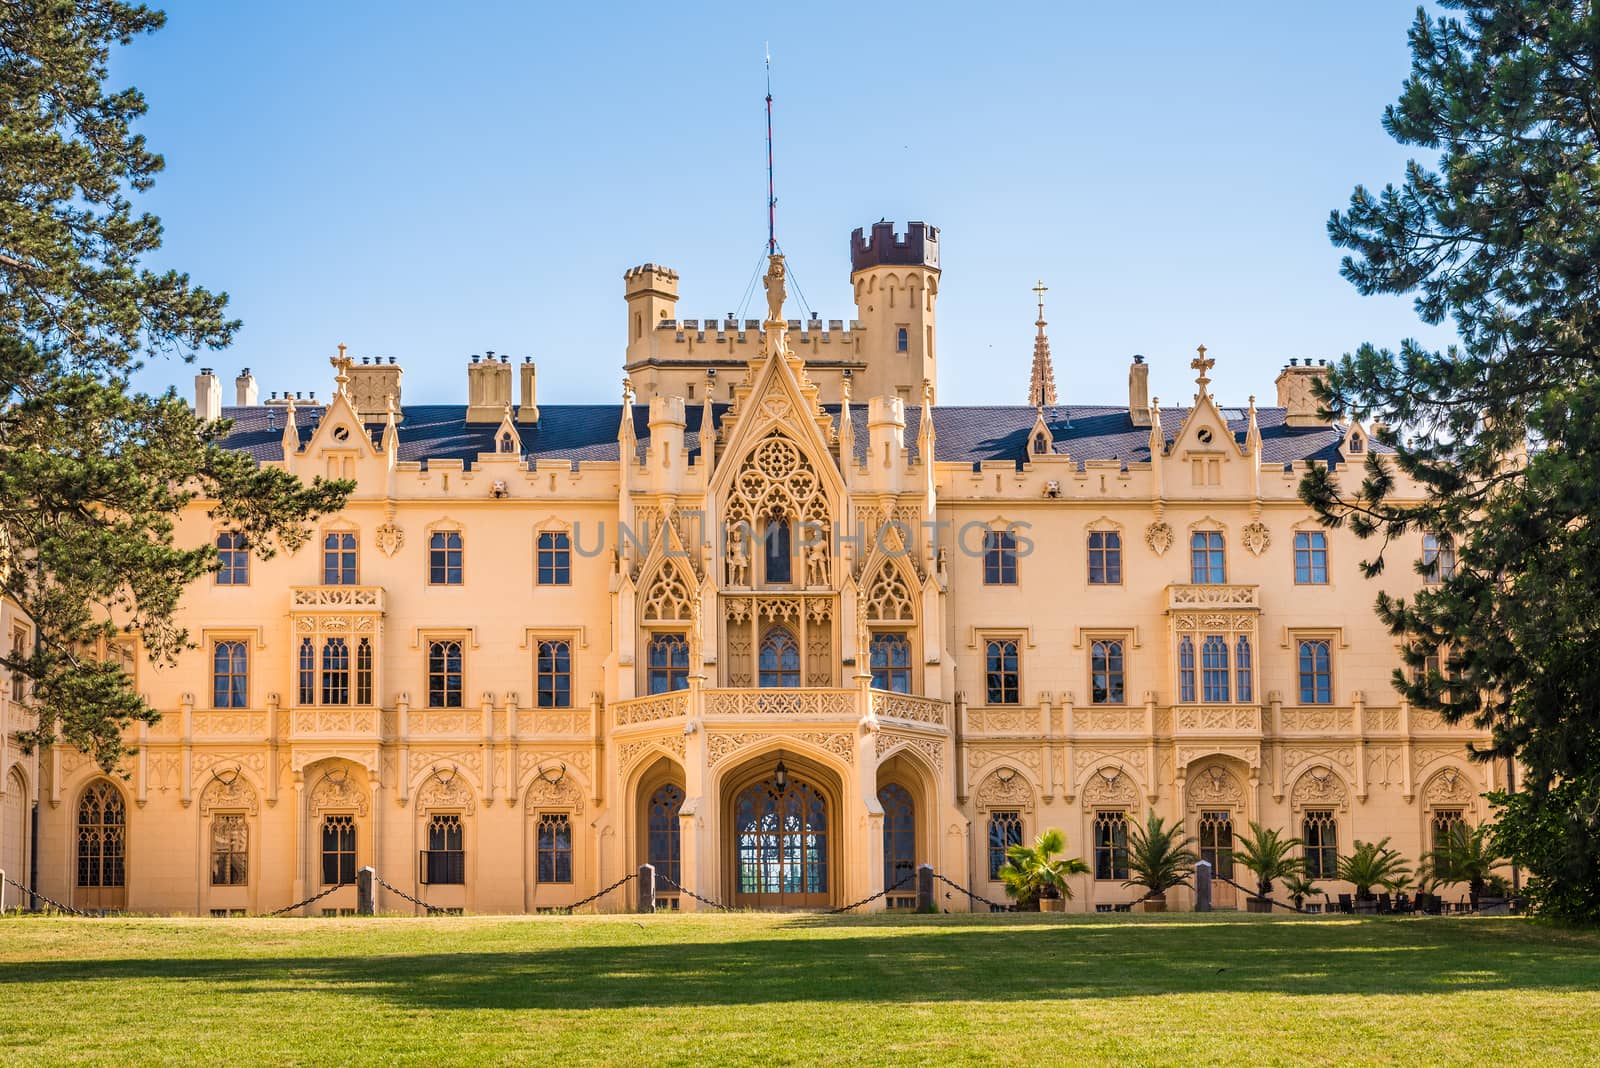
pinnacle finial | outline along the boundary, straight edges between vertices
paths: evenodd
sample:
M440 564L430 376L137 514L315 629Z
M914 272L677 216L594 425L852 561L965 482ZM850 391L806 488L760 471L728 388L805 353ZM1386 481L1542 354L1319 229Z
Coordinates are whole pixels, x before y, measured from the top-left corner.
M1206 357L1207 348L1202 344L1197 347L1197 356L1191 363L1191 367L1197 371L1197 384L1200 390L1200 396L1207 396L1207 387L1210 381L1207 373L1215 364L1215 359Z
M1034 289L1038 299L1039 317L1036 322L1037 330L1028 398L1031 406L1039 409L1057 404L1057 397L1048 337L1045 332L1046 323L1043 312L1043 295L1048 289L1040 279Z
M337 346L338 356L330 358L330 362L337 372L335 380L336 386L336 394L346 394L349 381L349 371L352 361L346 354L347 346L340 342Z

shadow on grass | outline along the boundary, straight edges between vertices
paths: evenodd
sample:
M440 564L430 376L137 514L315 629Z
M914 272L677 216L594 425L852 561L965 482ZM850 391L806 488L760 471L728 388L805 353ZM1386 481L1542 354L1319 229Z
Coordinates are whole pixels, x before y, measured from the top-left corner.
M1514 921L1379 923L1050 924L1019 919L1000 925L929 923L888 926L805 917L786 923L788 938L763 929L745 940L681 942L667 926L622 924L606 935L618 944L547 947L518 951L400 954L365 957L252 956L248 958L49 960L0 966L0 989L7 984L201 982L215 995L304 994L319 987L346 996L371 997L418 1009L563 1009L757 1004L794 1001L885 1002L1109 998L1197 992L1242 992L1316 996L1346 994L1434 994L1472 990L1600 990L1600 956L1592 941L1561 945Z

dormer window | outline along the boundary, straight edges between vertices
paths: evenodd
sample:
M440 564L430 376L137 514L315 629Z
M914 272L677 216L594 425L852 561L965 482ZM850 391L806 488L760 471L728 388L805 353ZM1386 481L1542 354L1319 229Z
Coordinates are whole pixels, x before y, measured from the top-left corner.
M1037 434L1033 440L1033 453L1036 455L1042 455L1046 453L1047 449L1047 442L1044 434Z
M1360 434L1352 434L1349 440L1348 451L1353 454L1359 454L1365 451L1365 444Z
M503 433L499 438L498 447L498 451L503 454L508 454L514 452L515 448L514 439L510 433Z

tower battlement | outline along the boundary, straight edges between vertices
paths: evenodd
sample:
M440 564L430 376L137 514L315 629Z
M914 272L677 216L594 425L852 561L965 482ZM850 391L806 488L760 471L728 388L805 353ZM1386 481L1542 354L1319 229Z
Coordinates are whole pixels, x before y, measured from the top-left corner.
M870 237L863 228L854 229L851 239L851 258L852 272L885 265L918 266L935 269L939 268L939 229L919 221L908 222L904 236L897 235L894 222L880 221L872 226Z

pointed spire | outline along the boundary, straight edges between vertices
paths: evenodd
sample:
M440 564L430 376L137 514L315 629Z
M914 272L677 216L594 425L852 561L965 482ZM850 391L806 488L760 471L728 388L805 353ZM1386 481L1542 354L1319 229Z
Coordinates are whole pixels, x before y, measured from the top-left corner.
M287 460L298 452L300 443L295 411L295 402L292 395L286 395L285 420L281 441L284 459Z
M1037 335L1035 341L1028 404L1040 409L1057 404L1057 396L1049 343L1045 330L1046 324L1043 308L1043 295L1048 289L1040 279L1034 288L1038 301Z
M399 441L397 429L397 414L394 392L386 393L386 403L385 426L382 438L382 445L385 453L392 456L397 452Z
M708 375L705 386L699 435L701 462L708 470L714 466L715 458L715 440L716 434L713 401L713 388L716 380Z
M923 379L923 385L918 440L919 453L924 463L928 463L931 468L934 441L936 436L933 415L933 395L931 379Z
M636 437L634 426L634 391L631 379L624 378L619 429L620 458L625 466L635 461Z

